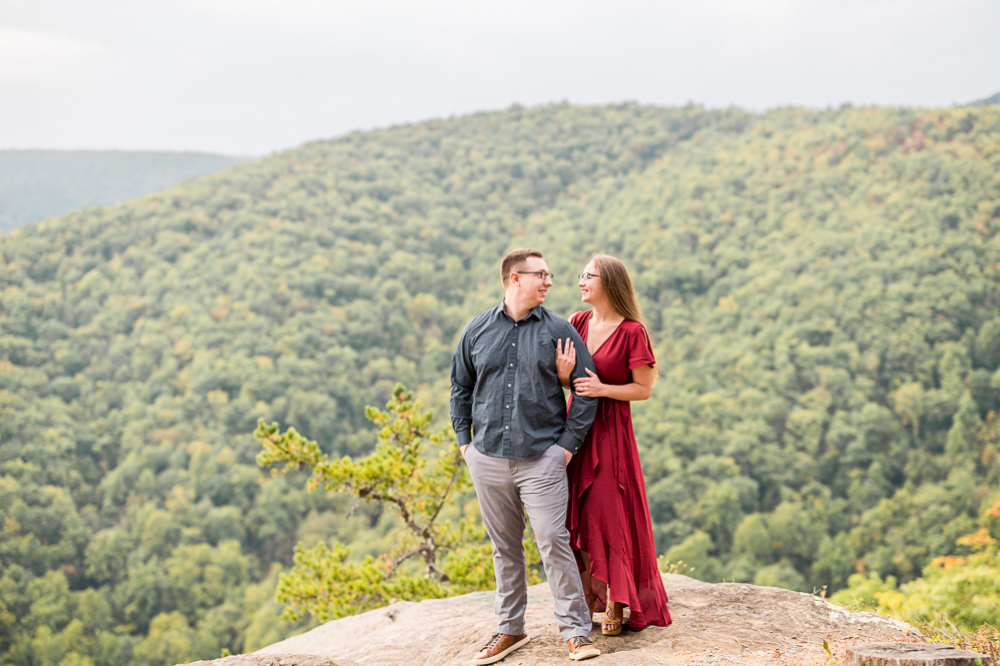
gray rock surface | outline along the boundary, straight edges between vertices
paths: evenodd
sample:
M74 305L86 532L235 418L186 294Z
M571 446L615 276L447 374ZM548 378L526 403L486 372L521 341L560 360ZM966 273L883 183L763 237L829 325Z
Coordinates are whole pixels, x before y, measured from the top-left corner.
M604 653L590 664L644 664L664 666L734 664L823 664L830 660L823 641L839 656L847 645L865 641L918 641L923 639L910 625L867 613L849 611L811 595L781 589L733 583L707 584L684 576L664 576L674 623L667 628L649 627L640 632L627 631L617 637L602 637L598 623L590 636ZM398 603L359 615L334 621L241 658L261 659L272 656L307 655L325 658L331 662L298 662L232 661L235 657L209 662L214 666L387 666L409 665L436 666L466 665L473 654L488 640L497 627L493 612L494 593L480 592L445 599ZM531 642L500 663L509 666L542 666L571 663L552 616L552 600L546 583L529 588L529 606L526 618Z
M847 666L993 666L993 660L987 655L944 645L905 643L865 643L852 646L847 649Z
M339 666L336 662L328 657L311 655L259 654L252 654L248 655L235 655L215 660L193 662L188 666Z

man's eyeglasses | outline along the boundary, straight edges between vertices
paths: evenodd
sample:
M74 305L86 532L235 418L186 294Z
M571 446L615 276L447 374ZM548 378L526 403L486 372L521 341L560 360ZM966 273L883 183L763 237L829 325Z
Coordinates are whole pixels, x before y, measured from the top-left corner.
M553 280L554 274L549 272L541 271L515 271L516 274L523 274L536 275L544 282L546 279Z
M584 272L579 275L579 281L587 281L591 278L599 278L601 275Z

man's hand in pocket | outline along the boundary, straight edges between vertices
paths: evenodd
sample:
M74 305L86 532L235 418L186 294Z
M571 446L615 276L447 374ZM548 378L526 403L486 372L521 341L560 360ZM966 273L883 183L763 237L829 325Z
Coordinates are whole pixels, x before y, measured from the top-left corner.
M569 451L564 449L564 451L566 458L566 465L568 466L573 456L573 454Z

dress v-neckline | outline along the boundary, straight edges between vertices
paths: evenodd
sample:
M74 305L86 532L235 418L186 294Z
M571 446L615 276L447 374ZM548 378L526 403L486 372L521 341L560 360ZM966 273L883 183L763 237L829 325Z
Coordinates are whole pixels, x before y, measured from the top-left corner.
M624 321L624 319L618 323L612 331L593 352L588 351L592 358L598 353L617 332ZM586 343L589 338L590 326L593 315L588 313L587 318L587 339L583 341Z

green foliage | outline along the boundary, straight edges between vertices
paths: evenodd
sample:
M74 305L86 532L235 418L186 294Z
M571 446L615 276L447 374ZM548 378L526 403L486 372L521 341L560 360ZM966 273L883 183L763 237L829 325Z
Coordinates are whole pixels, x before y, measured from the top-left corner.
M393 563L387 558L375 559L368 555L361 563L348 562L350 548L334 543L332 551L321 542L311 549L297 548L292 572L281 576L277 591L277 601L289 604L282 618L295 620L308 612L322 622L359 613L403 600L419 600L449 596L448 589L437 580L423 575L409 575L389 570Z
M955 540L976 530L983 502L1000 484L996 414L1000 409L1000 108L776 110L764 114L626 105L582 108L558 105L433 121L318 142L114 207L86 210L0 236L0 660L20 665L89 659L97 666L166 658L167 650L203 659L259 647L304 627L282 623L273 595L279 572L294 565L294 543L350 545L352 566L393 550L401 518L342 494L307 493L301 471L272 479L254 463L259 444L248 434L260 419L292 426L332 459L363 460L377 442L363 407L387 402L397 380L411 386L424 404L444 414L450 354L463 321L500 300L497 263L512 247L539 246L557 277L546 305L567 315L579 307L573 277L594 250L616 254L629 265L650 324L661 373L651 399L632 409L659 554L686 544L695 576L753 581L761 571L782 585L839 588L858 570L908 584L939 556L972 557ZM436 562L447 577L482 586L485 572L452 554ZM476 513L466 493L441 515L454 521ZM77 610L96 593L107 609L86 620ZM217 565L233 586L223 595L207 583ZM155 643L141 647L157 619Z
M331 551L322 541L313 548L296 547L294 569L280 577L277 601L290 604L283 617L295 621L308 612L321 621L342 617L403 600L434 598L489 588L493 585L492 551L483 541L486 532L469 516L454 526L450 521L438 522L443 509L472 484L465 473L453 431L448 426L437 433L428 432L433 413L421 411L411 392L397 384L385 412L368 406L367 417L380 428L374 453L354 462L348 456L334 461L321 452L315 441L306 440L292 428L280 435L277 423L267 425L261 420L254 435L264 447L257 460L263 466L284 465L281 473L308 468L312 471L308 484L311 491L320 486L388 507L398 514L403 526L394 533L395 549L377 560L368 555L361 563L347 562L351 549L335 542ZM422 574L412 576L401 570L412 558L422 558ZM439 452L435 465L428 471L426 453L428 445Z
M984 624L996 622L1000 614L1000 559L995 548L963 558L948 556L936 560L925 568L922 577L900 586L892 575L883 580L875 571L866 578L860 574L851 575L848 587L834 595L832 602L855 607L867 607L921 621L943 624L949 622L966 631L974 631Z
M950 626L966 632L974 632L984 625L996 623L1000 613L1000 550L997 546L998 540L990 533L1000 535L1000 495L992 506L988 503L984 505L979 530L958 539L956 545L968 555L949 555L936 558L924 568L922 577L901 585L890 575L884 580L874 571L868 575L854 574L849 578L849 587L835 594L830 601L853 607L869 608L914 622L941 627Z
M689 573L699 579L711 582L722 582L722 565L718 559L710 555L714 548L714 544L710 535L704 532L698 531L687 537L682 543L672 546L664 556L665 561L691 564L696 562L696 566L689 566Z
M756 572L753 581L754 585L777 587L795 590L804 590L806 583L805 579L796 569L789 560L784 559L775 564L763 567Z
M462 457L450 427L432 434L427 431L432 419L431 411L421 412L420 405L402 385L396 385L385 412L369 406L366 411L371 421L381 427L374 453L357 461L345 456L338 460L331 460L321 452L316 442L305 439L292 428L280 435L277 424L265 425L261 420L255 433L265 449L258 456L258 463L265 466L284 463L283 472L308 468L313 472L308 484L311 491L323 484L326 490L349 493L361 499L390 505L398 513L406 528L398 533L397 547L388 575L412 557L420 556L423 560L425 575L436 579L447 580L438 562L439 555L468 539L468 534L475 531L471 521L464 521L456 529L450 522L438 523L437 519L453 493L459 494L471 485L462 465ZM428 444L439 450L437 463L429 471L424 454Z

